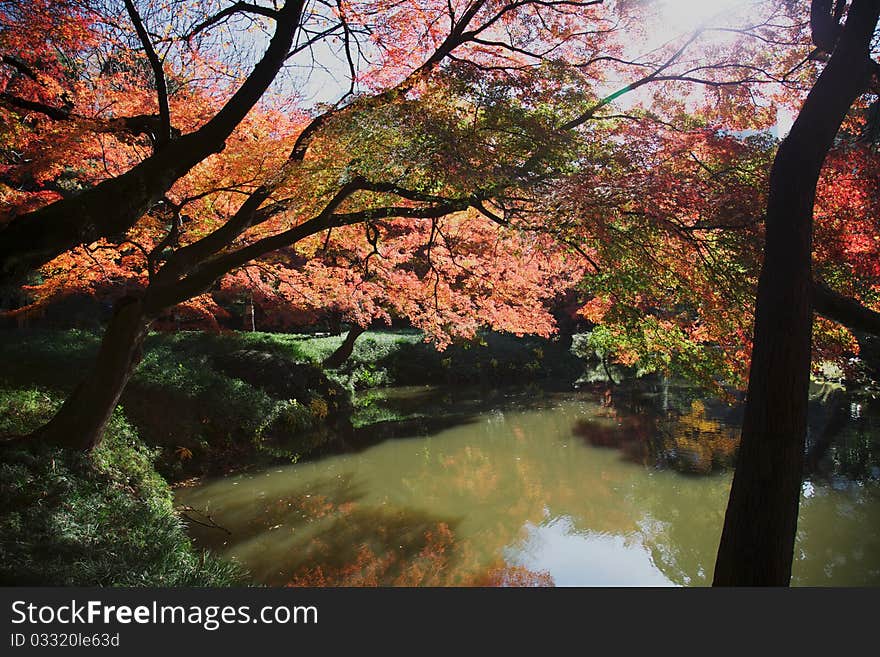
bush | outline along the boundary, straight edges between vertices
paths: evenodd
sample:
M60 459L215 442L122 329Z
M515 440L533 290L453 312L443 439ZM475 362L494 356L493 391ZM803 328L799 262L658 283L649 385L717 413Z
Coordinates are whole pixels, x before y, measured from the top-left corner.
M194 549L174 509L172 492L153 467L153 454L143 444L119 410L114 415L102 444L91 454L73 453L44 445L4 446L0 468L0 574L0 584L14 585L135 586L220 586L244 581L238 568ZM42 391L0 389L0 434L24 434L49 418L60 402Z
M199 332L151 333L146 340L143 358L120 399L126 415L146 444L162 448L156 466L164 476L176 481L197 474L224 472L252 461L255 455L294 461L327 443L340 424L345 428L351 408L346 391L331 382L313 365L297 365L298 361L309 361L320 352L314 347L303 347L314 339L296 335L254 333L212 334ZM92 364L100 341L96 335L85 331L0 331L0 359L5 363L0 376L0 386L15 387L37 385L66 394ZM252 359L230 368L231 357L248 353ZM303 383L296 389L290 382L298 377ZM329 413L319 413L323 401Z
M387 380L397 385L414 385L427 383L442 384L498 386L538 382L545 386L569 389L583 369L583 363L562 344L535 336L518 337L513 335L486 332L473 341L459 341L439 353L432 345L419 341L401 342L395 350L382 354L375 362L376 367L387 372Z

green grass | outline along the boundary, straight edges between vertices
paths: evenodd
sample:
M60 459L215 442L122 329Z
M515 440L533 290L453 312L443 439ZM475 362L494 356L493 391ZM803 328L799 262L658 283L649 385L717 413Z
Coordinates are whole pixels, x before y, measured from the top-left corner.
M519 337L507 334L485 333L470 341L457 341L441 352L423 340L421 333L414 331L369 331L358 339L351 357L332 376L353 391L393 385L421 385L425 384L480 385L493 386L539 382L553 387L568 388L576 380L583 368L583 362L569 350L554 341L532 336ZM342 342L342 337L312 339L303 344L304 352L316 358L325 357Z
M346 415L348 406L346 392L338 386L316 385L316 389L280 384L277 378L259 376L263 363L253 366L255 377L230 375L224 362L237 355L264 354L275 359L276 370L288 370L313 383L322 377L315 367L297 367L296 362L309 362L308 353L293 336L245 333L226 335L183 332L171 334L151 333L145 344L144 356L121 398L121 407L145 443L160 449L157 465L162 474L173 480L199 474L228 471L260 454L274 459L297 460L333 438L334 420L329 414ZM66 395L90 367L99 347L99 337L87 331L0 331L0 386L23 388L37 386L59 396Z
M153 467L154 453L147 449L119 410L114 415L102 444L90 454L72 453L43 445L4 446L0 470L0 584L12 585L145 586L223 586L242 582L244 574L235 566L194 550L174 509L171 489ZM50 417L61 401L45 391L2 388L0 392L0 434L21 434L32 430Z

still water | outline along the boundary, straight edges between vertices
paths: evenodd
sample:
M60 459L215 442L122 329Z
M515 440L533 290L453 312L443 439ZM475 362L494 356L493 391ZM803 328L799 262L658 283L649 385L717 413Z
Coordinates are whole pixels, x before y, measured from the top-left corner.
M243 564L256 582L273 585L651 585L709 585L729 488L741 408L703 399L687 386L661 383L559 394L534 390L480 391L415 388L392 390L382 402L390 412L420 416L407 423L378 422L360 431L341 453L306 462L215 479L177 491L177 503L189 507L191 533L197 542ZM793 579L796 585L880 585L880 403L836 389L814 389Z

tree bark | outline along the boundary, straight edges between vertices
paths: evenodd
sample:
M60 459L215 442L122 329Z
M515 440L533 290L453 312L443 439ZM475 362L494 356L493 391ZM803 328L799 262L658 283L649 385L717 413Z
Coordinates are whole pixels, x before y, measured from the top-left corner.
M817 181L825 158L852 103L866 88L873 71L868 49L880 10L880 0L854 0L832 56L807 98L787 138L781 144L771 172L766 223L764 261L758 287L751 369L740 448L715 568L714 585L788 585L790 581L804 460L813 314L811 264L813 208Z
M142 301L134 298L125 298L118 303L104 336L94 368L72 393L52 419L34 434L33 438L76 450L89 451L99 444L102 439L107 424L130 377L141 358L143 342L150 322L144 311Z
M359 325L355 324L349 330L344 340L334 352L324 360L322 364L325 369L334 369L340 367L351 355L357 338L364 333L367 329Z
M854 299L842 295L817 282L813 289L813 303L815 312L852 330L864 332L880 337L880 312L874 311L866 307Z

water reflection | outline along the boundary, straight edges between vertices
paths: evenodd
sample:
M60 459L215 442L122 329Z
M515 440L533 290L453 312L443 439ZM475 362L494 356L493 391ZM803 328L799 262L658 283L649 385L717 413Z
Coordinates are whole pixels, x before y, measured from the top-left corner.
M822 480L838 487L852 483L862 483L880 480L880 444L877 400L855 398L839 388L825 392L818 391L816 396L821 398L821 403L812 403L805 459L806 474L813 480Z
M546 572L553 582L569 585L598 586L670 586L674 584L654 563L653 556L639 539L638 535L624 536L579 530L571 517L556 517L541 525L526 524L527 538L520 544L505 550L505 556L510 562L520 564L533 571Z
M682 473L693 474L707 474L733 465L738 443L738 433L736 429L708 416L703 402L695 399L687 413L668 412L658 413L652 409L641 409L635 412L627 404L609 405L604 416L579 420L572 431L592 447L615 447L630 461L659 468L672 468Z
M196 488L178 490L178 501L207 513L223 530L192 524L196 541L242 562L259 582L276 585L702 585L709 584L730 481L728 468L735 455L740 409L701 399L695 390L662 384L546 396L536 391L496 391L490 395L432 389L397 391L387 404L419 411L436 421L395 433L387 422L374 433L363 429L357 450L311 462L215 480ZM875 402L855 399L837 390L813 403L805 485L793 577L795 584L880 584L880 483L878 475L878 409Z

